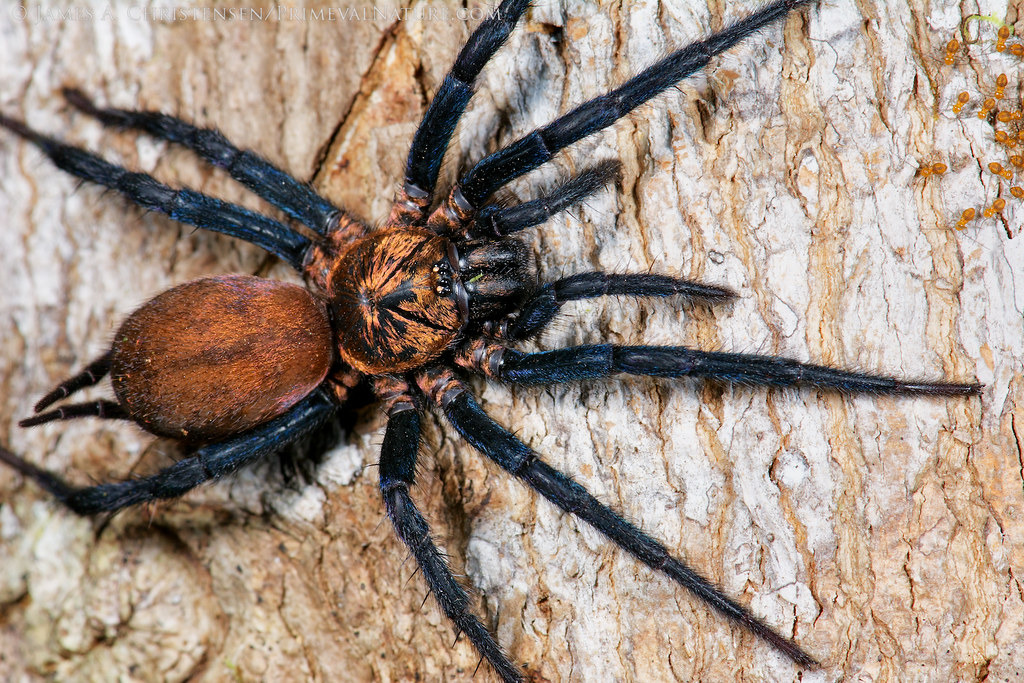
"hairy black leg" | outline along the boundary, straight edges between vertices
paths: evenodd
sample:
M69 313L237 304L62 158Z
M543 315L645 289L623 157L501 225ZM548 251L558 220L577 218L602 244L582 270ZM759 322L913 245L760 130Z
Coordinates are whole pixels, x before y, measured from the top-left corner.
M120 482L81 488L71 486L55 475L31 464L0 446L0 460L34 481L79 515L89 515L161 499L177 498L203 483L223 476L278 450L318 426L335 412L336 404L319 388L283 415L249 432L225 441L202 447L191 456L151 476Z
M463 213L481 205L498 188L548 161L561 149L608 126L670 87L707 65L713 57L729 49L765 26L784 17L793 10L817 0L777 0L745 18L703 40L690 44L643 71L618 88L587 102L552 122L478 162L462 179L452 194L452 200Z
M474 400L464 386L449 376L445 378L443 369L420 383L455 428L472 446L563 510L585 521L626 551L653 569L663 572L680 585L688 589L709 606L766 641L797 664L806 667L817 667L817 662L792 641L780 635L745 608L726 596L707 580L679 560L671 556L666 548L593 497L586 489L569 477L541 461L536 453L491 419Z
M155 137L182 145L194 151L210 163L227 171L231 176L262 198L321 235L326 234L331 223L340 210L305 183L298 180L263 158L247 150L239 150L217 130L200 128L178 118L153 111L136 111L113 108L98 108L80 89L64 89L63 94L70 104L108 126L141 130Z
M537 353L522 353L494 343L458 357L461 365L487 374L501 380L523 384L547 384L601 378L620 373L669 378L689 376L727 383L781 387L807 386L847 393L911 395L958 396L979 394L981 387L978 383L924 382L902 380L890 377L840 370L779 357L702 351L684 347L654 346L585 345Z
M20 427L30 427L53 421L74 419L82 417L98 417L102 419L131 419L119 403L108 400L98 400L92 402L66 405L51 411L40 413L22 420L18 423Z
M485 65L510 35L518 20L529 5L529 0L504 0L495 12L479 25L468 39L432 100L414 136L407 159L404 197L400 196L398 202L411 202L411 206L398 208L407 210L407 222L415 222L415 216L422 217L433 194L440 166L454 130L472 94L474 82Z
M89 152L63 143L34 131L21 122L0 115L0 126L7 128L35 145L61 169L81 179L99 184L122 193L125 197L144 208L166 214L174 220L204 229L223 233L249 242L275 255L301 271L306 251L310 245L310 240L277 221L237 205L225 202L188 189L176 190L157 181L147 174L128 171L122 167L112 164Z
M515 316L501 323L495 333L501 338L512 341L528 339L542 332L566 302L576 300L608 295L658 297L681 295L697 300L712 302L725 301L735 296L729 289L657 274L612 274L596 271L572 275L544 285L523 304Z
M616 160L608 160L599 163L574 176L553 191L550 195L516 205L510 206L489 205L482 208L472 228L474 235L499 238L520 230L538 225L564 210L579 203L589 196L595 193L617 178L622 164Z
M398 536L414 556L431 592L447 617L454 625L457 632L466 634L479 653L490 662L504 682L522 682L521 672L508 658L486 628L469 610L469 597L453 576L443 556L431 538L429 526L413 502L409 491L414 483L417 453L420 437L420 418L412 399L408 394L397 393L390 398L391 405L379 463L380 485L387 513Z
M111 352L107 351L104 355L93 361L77 374L63 381L56 387L41 398L34 407L34 412L38 413L55 402L61 400L82 389L96 384L109 373L111 358Z

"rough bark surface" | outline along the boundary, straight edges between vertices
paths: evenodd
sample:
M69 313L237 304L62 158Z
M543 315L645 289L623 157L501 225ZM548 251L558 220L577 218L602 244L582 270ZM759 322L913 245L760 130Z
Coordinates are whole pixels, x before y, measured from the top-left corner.
M876 372L984 382L980 400L893 399L630 379L537 390L475 384L484 406L531 445L822 660L823 670L805 673L485 463L439 421L429 421L416 495L501 643L538 681L1013 680L1024 672L1024 497L1022 491L1024 248L1024 208L1011 201L1003 219L977 219L962 233L950 227L963 208L990 205L1001 186L986 164L1005 160L976 104L1005 71L1011 110L1020 102L1021 63L994 51L994 25L976 20L982 39L947 67L944 46L969 9L950 2L828 0L822 8L791 17L722 57L707 71L510 187L513 195L529 199L593 159L616 157L624 163L622 186L547 224L531 237L544 279L594 268L675 273L736 289L739 299L715 309L607 298L572 306L538 347L597 341L667 343L775 354ZM310 486L288 486L271 462L172 502L102 520L77 519L10 471L0 470L0 680L333 681L491 680L467 642L458 643L381 514L375 467L383 420L368 410L355 433L331 452ZM460 4L414 2L407 20L310 15L267 21L244 17L167 20L150 4L49 3L0 10L0 110L134 168L254 207L267 208L189 153L131 133L109 132L61 102L59 87L72 84L115 106L160 109L222 130L232 141L260 152L371 221L386 215L414 126L473 24L455 16ZM29 146L0 130L0 439L13 450L82 484L167 465L175 449L125 425L82 420L23 431L15 426L41 394L104 350L117 323L140 303L171 285L209 274L246 273L296 280L289 270L249 245L183 227L67 177ZM484 74L442 176L624 79L664 53L752 10L752 2L540 1ZM951 168L942 178L921 178L916 168L939 160ZM1016 22L1015 8L985 1L982 12ZM972 102L957 119L950 107L961 89L971 91Z

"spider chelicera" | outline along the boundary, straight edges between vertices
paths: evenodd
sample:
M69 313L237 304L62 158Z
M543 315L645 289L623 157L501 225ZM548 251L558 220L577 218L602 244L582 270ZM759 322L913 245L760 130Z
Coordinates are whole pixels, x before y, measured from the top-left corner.
M285 212L306 231L187 189L171 189L145 174L133 173L0 115L0 124L36 145L66 172L117 190L134 202L179 221L249 241L288 263L307 279L309 289L251 276L209 277L172 288L143 305L122 324L109 351L42 398L22 427L85 416L130 420L155 435L179 439L195 449L190 456L152 476L77 489L0 447L0 459L35 481L78 514L90 515L177 496L277 451L333 418L359 382L367 379L389 416L380 457L380 485L388 515L448 618L505 681L521 680L522 674L468 607L470 600L447 566L410 494L415 481L421 410L432 405L477 450L565 511L585 521L642 562L668 576L802 666L814 666L815 659L725 595L654 540L609 509L484 413L460 377L467 373L516 384L539 385L603 378L613 374L698 378L770 386L808 385L837 391L882 394L965 395L977 393L978 384L914 382L816 366L777 357L708 352L677 346L587 345L536 353L514 351L513 344L537 337L568 301L608 295L683 296L713 304L732 297L728 289L655 274L581 273L539 284L526 245L511 234L540 224L614 181L620 167L613 161L598 162L567 179L545 197L516 205L494 203L491 195L512 180L544 164L566 146L608 126L753 33L813 0L776 1L724 30L673 53L613 91L592 100L476 163L439 202L435 191L441 160L482 68L504 42L528 6L528 0L507 0L472 34L431 103L413 139L403 185L386 220L374 229L253 153L239 150L219 134L160 113L99 108L78 90L65 92L70 103L109 126L136 129L191 149ZM52 406L109 375L116 399Z

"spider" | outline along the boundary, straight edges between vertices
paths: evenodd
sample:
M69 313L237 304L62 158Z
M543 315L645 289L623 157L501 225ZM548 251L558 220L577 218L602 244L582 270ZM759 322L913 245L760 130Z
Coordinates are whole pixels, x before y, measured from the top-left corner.
M380 457L380 484L388 516L412 554L443 611L504 680L521 680L521 672L468 608L468 597L450 572L412 498L422 409L433 406L476 449L565 511L574 514L653 569L662 572L802 666L814 666L814 658L727 596L540 456L484 413L461 378L467 373L516 384L537 385L598 379L614 374L697 378L772 386L808 385L837 391L882 394L967 395L978 393L978 384L912 382L812 365L775 357L700 351L683 347L588 345L536 353L517 352L512 345L535 338L552 322L565 302L606 295L683 296L713 304L734 296L728 289L655 274L582 273L539 284L526 245L512 234L540 224L611 183L620 171L617 162L599 162L568 178L545 197L512 206L490 201L500 187L550 160L559 150L605 127L708 63L711 58L812 0L775 1L725 30L673 53L613 91L592 100L476 163L440 201L434 197L441 160L480 70L508 37L529 3L507 0L473 33L429 107L412 141L404 184L387 219L375 229L250 152L239 150L217 133L159 113L100 108L79 91L67 91L68 102L108 125L139 130L190 148L287 214L309 232L189 190L175 190L32 130L21 122L0 116L0 124L36 145L66 172L121 192L130 200L182 222L249 241L285 261L308 279L309 289L249 276L211 277L179 285L144 304L122 324L109 351L42 398L22 427L86 416L130 420L155 435L179 439L195 449L191 456L150 477L78 489L1 448L0 459L35 481L78 514L90 515L177 496L270 454L333 419L359 381L368 380L389 417ZM116 400L52 406L109 375Z

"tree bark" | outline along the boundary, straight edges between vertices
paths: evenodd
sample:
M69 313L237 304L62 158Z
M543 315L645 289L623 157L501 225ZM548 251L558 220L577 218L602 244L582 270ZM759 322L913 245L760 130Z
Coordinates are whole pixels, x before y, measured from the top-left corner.
M776 355L877 373L984 383L980 399L886 398L630 378L538 389L472 383L484 407L555 466L566 471L824 662L807 680L1000 680L1024 673L1024 602L1019 576L1024 560L1022 295L1024 208L987 164L1012 165L979 110L1001 71L1008 74L1007 110L1020 104L1020 61L996 50L993 22L969 21L974 43L945 65L946 44L965 17L955 2L831 0L754 35L695 77L509 186L510 197L533 198L598 158L623 161L622 183L527 234L543 280L589 270L661 272L731 287L738 299L717 307L611 297L571 305L535 348L595 342L675 344ZM384 419L369 409L305 485L288 485L272 461L168 503L100 519L77 519L9 469L0 472L0 679L17 681L492 680L465 639L458 642L383 516L375 467ZM54 3L0 11L0 111L125 165L259 210L274 211L189 153L134 133L110 131L64 104L59 88L73 85L112 106L163 110L220 130L237 145L258 151L370 222L386 216L416 123L480 14L463 19L459 3L417 2L407 11L352 15L309 4L269 20L195 12L167 16L157 6ZM537 681L797 680L802 674L782 657L489 465L439 419L428 420L415 496L502 646ZM166 466L177 450L129 425L85 420L25 430L16 424L44 392L103 352L121 318L166 287L208 274L243 273L299 281L289 269L250 245L182 226L69 177L7 131L0 131L0 239L2 439L12 450L82 485ZM758 2L538 2L483 74L441 172L446 187L469 163L629 77L667 52L751 12ZM989 207L999 193L1010 202L1002 214L953 229L963 209ZM945 175L925 178L917 170L938 161L948 165ZM1015 23L1016 11L998 3L990 12ZM951 111L960 90L972 98L959 116Z

